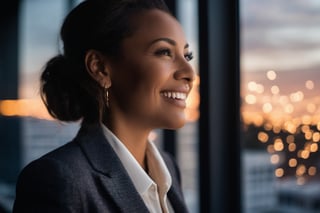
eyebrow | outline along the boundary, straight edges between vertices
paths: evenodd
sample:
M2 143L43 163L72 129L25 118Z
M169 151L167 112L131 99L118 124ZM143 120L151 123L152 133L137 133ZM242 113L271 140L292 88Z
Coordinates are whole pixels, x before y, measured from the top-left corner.
M177 44L175 41L169 38L163 37L164 38L160 38L153 40L150 44L150 46L155 43L160 42L158 41L163 41L168 43L173 46L176 46ZM184 49L189 48L189 44L187 42L184 47Z

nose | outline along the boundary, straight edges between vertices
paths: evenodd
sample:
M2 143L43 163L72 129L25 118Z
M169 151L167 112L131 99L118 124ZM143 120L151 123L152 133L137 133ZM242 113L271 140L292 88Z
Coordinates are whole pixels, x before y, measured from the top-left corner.
M182 79L187 81L188 82L193 82L195 80L196 74L193 68L189 62L184 59L182 59L182 63L181 61L179 68L175 71L174 76L175 79L180 80Z

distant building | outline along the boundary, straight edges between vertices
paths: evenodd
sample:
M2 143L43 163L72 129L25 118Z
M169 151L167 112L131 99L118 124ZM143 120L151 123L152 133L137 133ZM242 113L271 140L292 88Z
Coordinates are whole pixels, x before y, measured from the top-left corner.
M243 168L242 172L243 176L243 186L242 188L244 213L259 213L265 210L271 209L277 204L276 189L276 177L274 176L274 172L275 166L270 163L270 154L265 151L251 151L244 150L242 153L243 159L243 163L242 161Z
M24 118L22 122L22 150L23 155L22 159L23 161L22 165L25 165L31 161L52 150L68 142L74 138L81 124L75 122L71 123L65 123L57 121L53 121L37 119L33 118Z
M286 179L281 181L277 184L277 195L279 203L279 209L281 209L283 213L320 213L320 182L310 182L303 185L298 185L295 178L290 179Z
M27 164L33 160L58 147L66 143L72 139L76 134L79 128L79 123L65 123L54 121L44 120L27 117L20 118L21 124L21 157L19 158L22 162L19 163L21 166L20 170ZM4 182L0 176L0 213L5 212L10 212L12 208L15 196L15 185L11 183Z
M243 197L243 201L244 213L320 213L320 183L316 181L312 182L308 182L302 185L298 185L296 177L289 178L277 179L274 174L275 165L270 163L270 154L264 151L248 151L244 150L243 153L243 191L242 189Z

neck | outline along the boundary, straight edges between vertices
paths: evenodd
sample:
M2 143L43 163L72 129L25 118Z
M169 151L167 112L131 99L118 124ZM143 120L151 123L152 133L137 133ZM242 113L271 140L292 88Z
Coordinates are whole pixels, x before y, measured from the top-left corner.
M105 124L119 139L126 147L138 162L141 166L142 168L146 170L147 169L146 164L146 150L148 142L148 138L150 131L140 128L136 125L129 125L128 121L127 123L121 122L115 122L109 123L109 121L107 125L105 122Z

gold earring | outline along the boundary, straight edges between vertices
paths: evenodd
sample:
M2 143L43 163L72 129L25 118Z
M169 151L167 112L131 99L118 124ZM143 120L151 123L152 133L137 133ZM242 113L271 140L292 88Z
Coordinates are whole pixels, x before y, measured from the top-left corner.
M108 88L109 87L105 86L105 96L107 108L109 108L109 93Z

